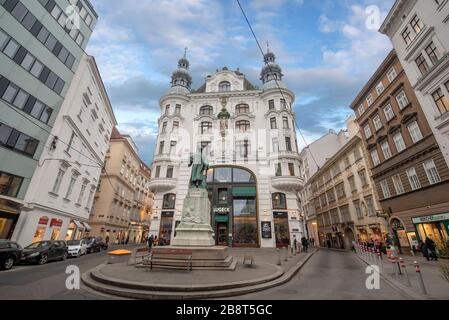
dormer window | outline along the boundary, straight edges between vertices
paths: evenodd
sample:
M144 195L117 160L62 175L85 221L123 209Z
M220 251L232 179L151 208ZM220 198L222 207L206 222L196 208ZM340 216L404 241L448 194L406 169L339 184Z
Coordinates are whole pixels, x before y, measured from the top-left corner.
M224 81L219 84L219 92L227 92L231 91L231 86L230 82L226 81Z
M204 106L200 108L200 115L212 115L213 113L213 107L211 106Z

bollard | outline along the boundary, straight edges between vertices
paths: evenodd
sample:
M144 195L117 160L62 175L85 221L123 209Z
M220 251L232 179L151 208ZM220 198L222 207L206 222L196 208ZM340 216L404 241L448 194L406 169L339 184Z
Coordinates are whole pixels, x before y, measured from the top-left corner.
M288 253L288 258L291 259L292 257L292 252L290 244L287 249Z
M380 249L377 249L377 253L379 264L379 268L381 269L383 268L382 259L382 255Z
M408 272L406 268L405 262L404 262L403 258L400 258L400 265L402 269L404 272L404 273L406 280L406 285L410 287L411 285L411 283L409 277Z
M285 256L284 261L288 261L288 252L286 247L282 248L285 249Z
M417 261L415 261L414 264L416 273L418 274L418 278L420 286L421 291L423 295L427 295L428 294L426 289L422 275L422 273L419 265Z
M397 264L396 259L398 258L396 258L392 260L393 267L395 271L395 278L398 282L399 280L399 273L397 268Z
M276 249L276 250L278 254L278 260L277 265L281 266L282 265L281 252L279 248Z

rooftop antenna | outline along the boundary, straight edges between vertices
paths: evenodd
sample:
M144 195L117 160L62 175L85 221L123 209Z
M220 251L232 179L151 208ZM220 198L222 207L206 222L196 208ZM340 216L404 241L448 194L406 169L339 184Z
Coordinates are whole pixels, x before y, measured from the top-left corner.
M187 53L188 49L186 46L184 53L184 58L186 58Z
M270 45L269 41L266 42L267 46L267 53L271 52L270 51Z

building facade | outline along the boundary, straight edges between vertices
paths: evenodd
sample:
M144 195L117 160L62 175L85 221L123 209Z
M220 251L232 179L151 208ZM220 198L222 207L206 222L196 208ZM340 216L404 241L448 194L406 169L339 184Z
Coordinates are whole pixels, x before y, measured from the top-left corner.
M331 157L309 181L312 192L312 202L316 216L318 229L319 245L342 249L351 249L354 241L367 242L373 240L384 241L387 230L384 219L378 217L377 212L380 208L373 182L370 177L369 164L360 136L357 130L348 133L349 141L343 145L337 153ZM356 119L350 118L348 122L354 122Z
M278 247L290 245L295 238L299 240L305 234L300 221L300 205L298 192L303 186L303 181L299 176L299 157L295 129L294 114L291 108L295 96L282 82L282 70L275 61L275 55L269 51L263 60L266 64L261 73L263 85L260 89L251 84L239 70L232 71L225 67L206 77L204 84L196 92L191 89L192 80L189 71L189 61L184 57L179 61L177 70L173 73L171 89L160 99L161 115L159 122L159 132L152 172L151 188L154 192L154 209L150 232L159 238L160 243L169 244L175 235L176 227L181 221L183 202L187 194L190 177L189 158L191 154L203 150L207 156L210 168L207 173L208 186L211 203L211 219L217 245L247 247Z
M148 199L138 200L142 190L148 197L149 188L148 176L150 173L147 168L143 169L141 160L138 155L138 150L130 136L122 134L114 127L109 144L109 148L106 154L106 160L105 169L101 174L99 186L95 195L94 204L90 217L89 223L92 228L89 235L103 237L108 243L127 243L139 240L139 242L146 237L145 232L148 232L150 226L144 222L149 220L148 213L148 207L144 207L144 201L149 201Z
M443 251L448 234L446 213L449 212L449 171L440 148L418 100L398 57L393 49L351 105L357 116L357 120L360 125L362 140L369 155L372 174L379 196L383 216L388 217L389 224L402 251L409 251L428 236L434 239Z
M65 240L80 239L83 234L91 229L87 224L93 200L107 151L112 130L116 123L115 117L94 58L87 55L83 55L68 92L51 131L51 136L47 142L25 197L26 204L23 208L12 238L23 246L42 240Z
M449 6L448 1L442 0L429 1L423 0L397 0L388 15L379 31L388 36L391 40L407 76L414 90L444 157L447 165L449 165L449 33Z
M0 4L0 238L11 238L25 202L25 197L51 131L68 91L97 19L97 15L88 1L46 0L33 1L3 0ZM73 16L80 16L75 25L70 22ZM71 5L72 14L66 14L67 8ZM74 9L83 15L73 14Z

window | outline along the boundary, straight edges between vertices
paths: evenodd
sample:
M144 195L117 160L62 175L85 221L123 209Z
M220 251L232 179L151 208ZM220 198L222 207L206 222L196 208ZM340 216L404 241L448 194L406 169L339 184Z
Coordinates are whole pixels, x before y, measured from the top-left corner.
M364 105L362 103L358 108L358 110L359 116L363 115L363 114L365 111Z
M74 174L73 174L70 181L65 197L66 199L70 199L71 194L72 196L73 189L77 179L77 176Z
M211 106L204 106L200 108L200 115L212 115L213 113L213 107Z
M170 111L170 105L166 105L165 110L165 115L169 115Z
M161 132L162 134L166 133L167 129L167 122L164 122L162 128Z
M12 37L6 46L3 50L4 54L8 56L9 58L13 59L20 46Z
M388 72L387 75L387 77L390 82L390 83L394 81L394 80L397 76L396 70L395 70L393 66Z
M383 152L384 158L386 160L387 160L392 157L392 155L388 141L384 141L381 145L381 148Z
M280 99L281 110L282 109L286 109L287 106L286 101L285 99Z
M275 109L275 105L274 100L269 100L268 102L269 106L269 110L273 110Z
M206 134L210 133L210 132L212 129L212 123L210 122L201 122L200 127L200 133L202 134Z
M386 180L384 180L380 182L381 190L382 188L383 198L386 199L387 199L391 197L390 188L389 190L388 181Z
M244 140L242 141L236 141L235 144L235 149L236 153L239 157L248 158L248 157L250 150L249 151L250 147L249 142L248 140Z
M336 199L334 189L332 189L326 192L326 193L329 203L331 203L335 202Z
M337 184L336 189L337 197L340 199L346 196L344 187L344 183L342 183L338 185Z
M394 112L392 108L391 104L388 104L388 105L384 107L383 112L384 110L385 119L386 117L387 122L394 118L395 116Z
M19 89L18 87L11 83L10 83L4 93L2 97L2 99L12 104L15 98L17 93L18 93Z
M416 143L423 139L423 137L417 122L415 121L413 122L407 126L409 132L412 139L413 143Z
M363 186L367 186L368 184L366 172L366 170L363 170L358 172L362 187Z
M155 172L155 178L159 178L160 176L161 167L159 166L157 166Z
M424 168L430 184L432 185L437 183L441 182L441 179L435 164L433 160L430 160L425 162L424 161L423 166Z
M433 98L438 109L441 114L443 114L449 111L449 102L447 98L443 93L440 87L439 89L432 94ZM445 84L448 85L448 83Z
M175 108L175 114L179 115L180 113L181 115L181 105L177 104Z
M70 136L69 142L65 151L68 153L70 153L70 151L75 143L77 137L75 133L72 130L71 138Z
M406 146L402 136L401 132L399 132L393 136L393 138L396 148L398 152L399 153L406 149Z
M65 170L64 170L60 168L58 172L57 176L53 185L52 192L56 194L58 193L62 182L62 180L65 174Z
M164 141L162 141L161 143L160 141L159 150L159 154L163 154L164 150Z
M381 95L385 89L385 88L382 82L380 82L376 87L376 91L378 95Z
M407 27L402 33L402 37L406 44L407 45L411 43L412 39L412 37L410 29Z
M171 141L170 144L170 153L171 155L175 154L176 150L177 142L175 141Z
M249 106L246 104L240 104L236 106L236 114L246 114L250 112L249 110Z
M357 200L353 202L354 204L355 209L358 220L363 219L364 215L363 216L363 211L361 207L360 202L361 201Z
M174 194L165 194L163 198L163 209L175 209L176 195Z
M224 81L219 84L219 92L227 92L231 91L231 84L229 82L225 81Z
M374 166L378 166L380 164L380 160L378 154L377 149L373 149L375 150L371 151L371 156L373 163Z
M365 132L366 139L369 139L372 135L371 129L368 123L364 128L364 132Z
M275 163L275 175L278 176L282 176L282 168L281 163L277 163L276 165Z
M284 115L283 120L283 128L285 129L289 129L289 124L288 117L285 117Z
M366 99L368 106L371 106L373 104L374 100L373 96L372 96L370 93Z
M405 190L403 186L402 181L400 174L399 174L392 176L392 179L397 196L405 193Z
M276 193L272 194L272 201L273 209L287 209L286 197L285 194L281 193Z
M377 132L378 131L381 129L382 129L383 125L379 115L378 113L373 119L374 126Z
M286 137L285 140L286 147L286 151L292 151L292 148L291 141L290 137Z
M173 178L174 167L173 166L169 166L167 167L166 178L171 178L169 179Z
M418 176L414 167L407 169L406 173L410 183L412 190L416 190L421 188L421 184Z
M241 120L236 122L236 130L240 131L241 132L245 132L249 131L251 126L250 127L250 122L246 120Z
M295 176L295 172L294 165L293 163L288 163L289 175L291 176Z
M174 121L173 124L172 131L175 131L179 129L179 122L178 121Z
M418 57L415 61L422 75L423 75L428 71L429 67L427 63L427 62L422 54L418 56Z
M277 122L275 117L274 117L270 119L270 123L271 129L277 129Z
M411 21L410 24L417 35L418 34L422 31L423 27L424 29L424 25L423 23L417 15L415 15Z
M228 189L218 189L218 200L219 204L222 204L227 205L228 203Z
M357 190L357 188L355 182L355 178L356 177L352 176L348 178L348 180L351 190L351 192L356 192Z
M86 181L84 181L81 187L80 193L77 201L77 204L81 204L83 201L84 195L87 185L88 182Z
M33 56L29 53L27 53L25 57L21 63L21 66L28 71L30 70L35 60L34 56Z
M18 194L21 186L24 179L20 177L3 172L0 171L0 195L3 195L11 197L17 197Z
M272 138L272 152L274 153L278 153L279 151L279 142L278 138Z
M396 96L396 100L401 110L405 108L409 103L408 99L404 91L402 91Z

